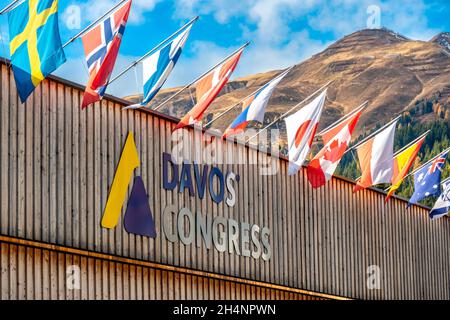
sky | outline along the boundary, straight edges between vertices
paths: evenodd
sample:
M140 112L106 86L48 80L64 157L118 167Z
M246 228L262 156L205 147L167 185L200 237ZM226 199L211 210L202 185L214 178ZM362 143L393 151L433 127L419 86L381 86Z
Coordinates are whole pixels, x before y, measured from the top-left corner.
M233 77L238 77L287 67L305 60L324 49L330 44L348 34L369 27L386 27L412 39L429 41L437 33L450 30L450 1L416 0L208 0L134 0L131 15L125 33L114 73L117 74L134 61L143 55L196 15L200 15L200 19L194 26L179 62L164 87L180 86L189 83L247 41L251 41L251 45L246 49ZM120 0L59 0L59 20L61 37L63 44ZM66 47L65 51L68 61L54 73L77 83L85 84L88 78L81 41L78 39ZM107 93L121 97L142 92L142 67L140 64L107 88ZM1 55L8 57L8 36L7 15L0 16ZM2 7L13 0L0 0Z

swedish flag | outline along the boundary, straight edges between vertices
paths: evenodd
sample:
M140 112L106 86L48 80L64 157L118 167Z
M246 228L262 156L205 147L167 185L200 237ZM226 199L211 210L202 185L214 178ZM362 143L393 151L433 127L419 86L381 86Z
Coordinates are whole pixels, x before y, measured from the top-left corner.
M58 0L27 0L8 13L9 33L11 41L10 44L10 50L12 66L18 92L23 104L29 96L40 83L43 80L66 61L65 55L61 43L58 22Z

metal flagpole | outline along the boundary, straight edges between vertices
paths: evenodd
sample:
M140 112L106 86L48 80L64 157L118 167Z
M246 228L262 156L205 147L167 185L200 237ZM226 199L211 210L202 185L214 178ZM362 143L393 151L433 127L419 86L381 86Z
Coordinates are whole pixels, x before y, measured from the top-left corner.
M220 114L215 118L213 119L204 126L204 128L206 128L211 124L222 117L226 114L233 110L234 108L238 106L244 101L250 97L258 91L255 91L244 98L237 103L233 105L229 108Z
M345 154L350 151L355 149L364 144L368 141L373 137L388 127L403 116L400 115L381 128L376 131L358 143L347 150L344 154Z
M122 76L138 64L147 57L149 56L159 49L178 34L179 33L186 28L191 25L199 19L199 16L197 16L194 18L179 29L156 46L140 58L134 62L121 72L118 75L108 82L108 85L112 83Z
M87 26L86 28L81 31L62 46L64 48L81 36L83 35L88 31L94 26L104 19L105 17L115 10L124 3L129 0L122 0L108 11L102 16Z
M325 85L320 88L299 103L283 114L271 123L262 129L257 133L246 141L246 143L247 143L265 131L274 124L281 120L283 118L301 105L310 99L318 93L327 87L332 81L328 81Z
M229 108L225 111L220 114L220 115L213 119L204 126L205 128L217 120L222 117L229 112L239 105L244 101L250 97L255 94L260 90L266 85L273 81L274 81L279 78L286 75L294 66L292 66L287 69L271 80L244 98L240 100L240 101Z
M432 130L429 130L423 134L413 141L409 143L409 144L398 151L394 154L394 158L395 157L417 142L425 136L429 134L428 133Z
M336 121L332 124L326 128L321 131L320 133L316 134L316 136L320 136L329 131L339 124L340 123L344 121L356 113L360 111L365 108L368 104L368 101L366 101L360 105L352 111Z
M8 12L19 2L23 2L25 0L16 0L12 2L1 10L0 11L0 15L1 15Z
M419 171L427 165L438 158L439 157L445 153L450 151L450 148L447 148L447 149L443 151L439 154L437 155L433 158L428 161L424 164L420 166L420 167L416 169L412 172L410 173L406 176L404 177L406 178L414 174Z
M152 109L154 110L158 110L168 103L171 100L183 92L183 91L191 86L201 79L211 71L215 69L218 66L241 50L248 46L250 43L249 41L242 46L231 54L229 55L211 68L200 76L198 77L187 85L182 88L174 94L173 95L169 97L156 107Z

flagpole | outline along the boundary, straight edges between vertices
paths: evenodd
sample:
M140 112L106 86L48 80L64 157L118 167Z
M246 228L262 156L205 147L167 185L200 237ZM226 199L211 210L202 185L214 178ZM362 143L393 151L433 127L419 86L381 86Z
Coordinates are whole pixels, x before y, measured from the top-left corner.
M108 85L114 82L138 64L147 57L149 56L159 49L178 34L179 33L186 28L191 25L199 19L199 16L197 16L191 20L171 35L161 42L156 46L140 58L139 59L135 61L111 80L109 81L107 85Z
M259 91L265 86L271 82L274 81L279 78L286 75L294 66L292 66L285 70L277 76L272 79L256 90L244 98L240 100L240 101L229 108L225 111L220 114L220 115L213 119L204 126L205 128L217 120L222 117L229 112L239 105L244 101L250 97L255 94Z
M246 43L231 54L229 55L200 76L198 77L187 85L182 88L174 94L165 100L156 107L151 110L157 111L164 106L171 100L183 92L183 91L191 86L201 79L211 71L238 52L246 47L250 44L250 42L246 42Z
M439 157L446 153L450 151L450 148L447 148L447 149L443 151L439 154L435 156L435 157L428 161L424 164L410 173L406 176L404 177L406 178L414 174L419 171L427 165L438 158Z
M376 131L355 145L348 149L347 150L344 154L345 154L350 151L355 149L364 144L368 141L373 137L391 125L396 121L398 121L402 116L400 115L381 128Z
M356 113L360 111L366 107L368 103L368 101L366 101L360 105L355 109L338 120L326 128L321 131L320 133L316 134L316 136L320 136L334 128L338 124L344 121Z
M416 143L421 139L427 135L428 135L428 133L432 130L429 130L423 134L413 141L409 143L409 144L398 151L394 154L394 158L395 157L404 151L408 148L412 146L412 145Z
M332 81L333 80L330 80L324 85L306 98L294 106L271 123L262 129L257 133L246 141L246 143L250 142L253 139L265 131L274 124L281 120L283 118L288 114L310 99L316 95L318 93L327 87Z
M94 26L101 21L108 15L111 13L128 0L121 0L120 2L113 7L102 16L90 24L84 29L78 33L78 34L73 37L62 46L63 49L88 31Z
M211 124L222 117L226 114L233 110L234 108L238 106L244 101L250 97L258 91L255 91L244 98L237 103L233 105L225 111L220 114L220 115L213 119L204 126L204 128L206 128Z
M25 0L15 0L1 10L0 11L0 15L4 14L5 13L6 13L11 10L11 8L15 6L18 2L22 2Z

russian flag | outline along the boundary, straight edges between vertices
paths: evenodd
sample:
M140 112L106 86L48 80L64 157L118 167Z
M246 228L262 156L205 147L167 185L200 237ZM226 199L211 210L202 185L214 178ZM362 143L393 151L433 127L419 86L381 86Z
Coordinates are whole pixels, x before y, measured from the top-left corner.
M265 111L268 103L274 91L277 86L292 68L289 68L261 88L255 93L243 101L243 111L232 123L226 130L223 135L224 138L233 135L239 134L243 132L247 126L250 121L255 121L263 123L264 119Z

